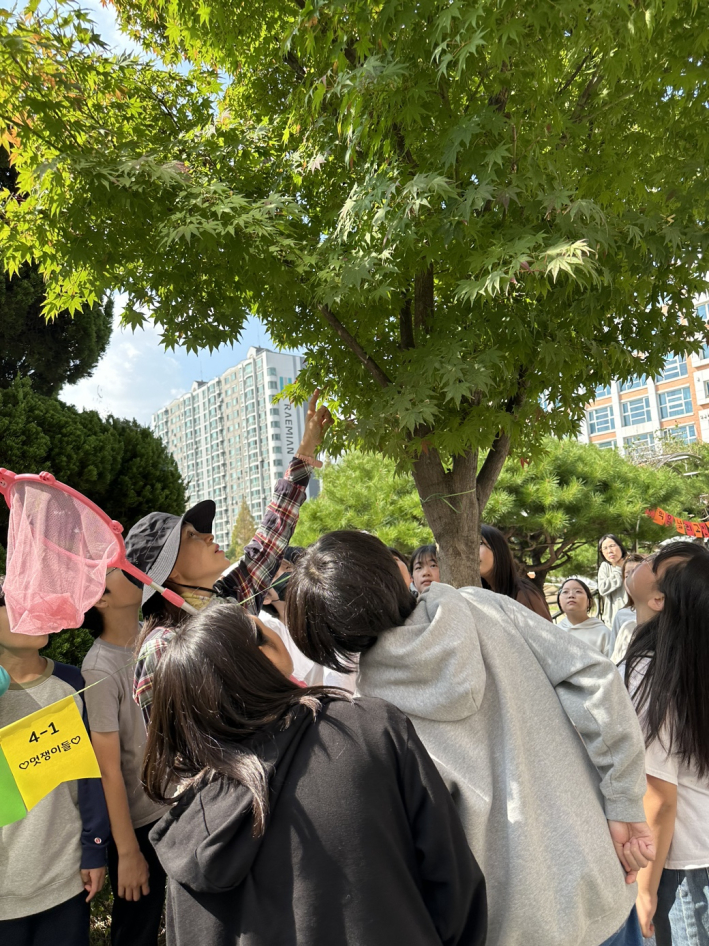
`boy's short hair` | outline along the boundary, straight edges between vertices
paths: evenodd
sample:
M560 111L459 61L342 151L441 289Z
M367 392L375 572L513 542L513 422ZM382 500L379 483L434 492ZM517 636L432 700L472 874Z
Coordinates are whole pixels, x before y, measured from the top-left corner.
M308 658L319 664L341 672L352 672L351 655L367 651L376 641L379 633L404 623L417 604L406 585L392 553L378 538L362 532L342 530L326 534L309 547L300 558L290 579L286 596L286 622L294 642Z
M104 629L103 624L103 619L100 610L94 606L87 611L84 615L81 627L89 631L94 638L98 637L102 634Z

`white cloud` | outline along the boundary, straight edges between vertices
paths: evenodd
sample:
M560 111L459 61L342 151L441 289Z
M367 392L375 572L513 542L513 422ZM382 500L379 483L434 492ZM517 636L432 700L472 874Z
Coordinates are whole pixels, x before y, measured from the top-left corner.
M171 353L161 346L159 329L148 319L145 328L135 331L121 326L121 315L127 298L119 293L114 299L115 313L113 333L106 352L91 376L61 390L60 399L81 409L97 410L103 417L110 413L117 417L134 419L145 425L149 425L152 414L189 389L194 380L210 380L244 359L250 346L272 346L268 334L256 319L247 318L239 340L232 345L222 345L213 352L204 351L191 354L180 348Z
M183 380L183 367L176 356L163 350L160 344L158 331L150 322L145 329L134 332L120 327L120 317L117 316L111 341L105 354L92 376L62 390L60 399L79 408L96 410L104 416L109 413L119 417L133 418L144 424L149 424L152 413L185 391L186 386Z

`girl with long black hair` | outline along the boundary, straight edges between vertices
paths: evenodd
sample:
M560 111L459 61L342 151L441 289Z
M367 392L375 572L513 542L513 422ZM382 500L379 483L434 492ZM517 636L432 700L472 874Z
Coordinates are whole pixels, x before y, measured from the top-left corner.
M174 806L150 834L168 877L167 941L173 946L263 946L322 946L351 943L361 946L483 946L486 935L485 882L469 848L451 796L406 716L382 700L352 699L340 690L297 686L274 661L262 629L238 604L215 602L177 628L157 667L153 683L153 703L144 766L144 780L149 797ZM382 597L375 582L367 594L394 620L415 605L389 552L387 564L400 588L397 600Z
M491 525L482 525L481 530L480 561L480 571L483 587L512 598L551 622L551 615L544 596L526 576L522 575L509 547L507 540L501 531Z
M627 652L624 676L646 736L647 793L645 799L646 816L655 836L657 854L655 862L638 874L638 912L645 936L655 933L658 946L707 946L709 942L709 694L709 635L706 628L709 611L709 552L695 544L676 542L664 548L652 561L652 595L663 604L654 617L638 627ZM638 567L644 569L651 584L648 562Z

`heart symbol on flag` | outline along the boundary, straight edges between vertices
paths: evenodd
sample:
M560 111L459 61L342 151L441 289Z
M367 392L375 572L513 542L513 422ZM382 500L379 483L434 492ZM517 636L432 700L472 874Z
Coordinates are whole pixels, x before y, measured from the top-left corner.
M26 761L19 764L20 769L25 770L29 765L29 761Z
M71 738L71 743L73 744L77 744L80 742L81 736L76 736Z

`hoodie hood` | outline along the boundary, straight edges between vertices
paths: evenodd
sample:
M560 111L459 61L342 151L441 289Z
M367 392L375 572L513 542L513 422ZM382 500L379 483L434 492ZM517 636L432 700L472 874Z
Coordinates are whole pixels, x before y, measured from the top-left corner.
M167 874L175 881L197 892L222 893L239 885L247 875L261 847L263 836L253 837L252 795L245 787L223 778L219 778L202 787L188 789L170 811L158 822L150 833L150 839ZM271 812L277 806L280 787L288 775L302 738L314 722L313 713L302 705L296 710L295 718L286 729L273 729L266 731L249 744L263 761L269 772L269 802Z
M565 615L557 622L559 627L569 630L591 630L595 629L602 630L608 633L609 629L607 625L601 620L594 616L590 616L579 624L573 625Z
M414 611L403 625L382 633L374 646L361 658L358 692L364 695L375 695L392 703L408 715L439 721L457 721L474 715L479 709L485 689L486 671L481 652L476 618L469 602L457 589L436 581L420 598Z

